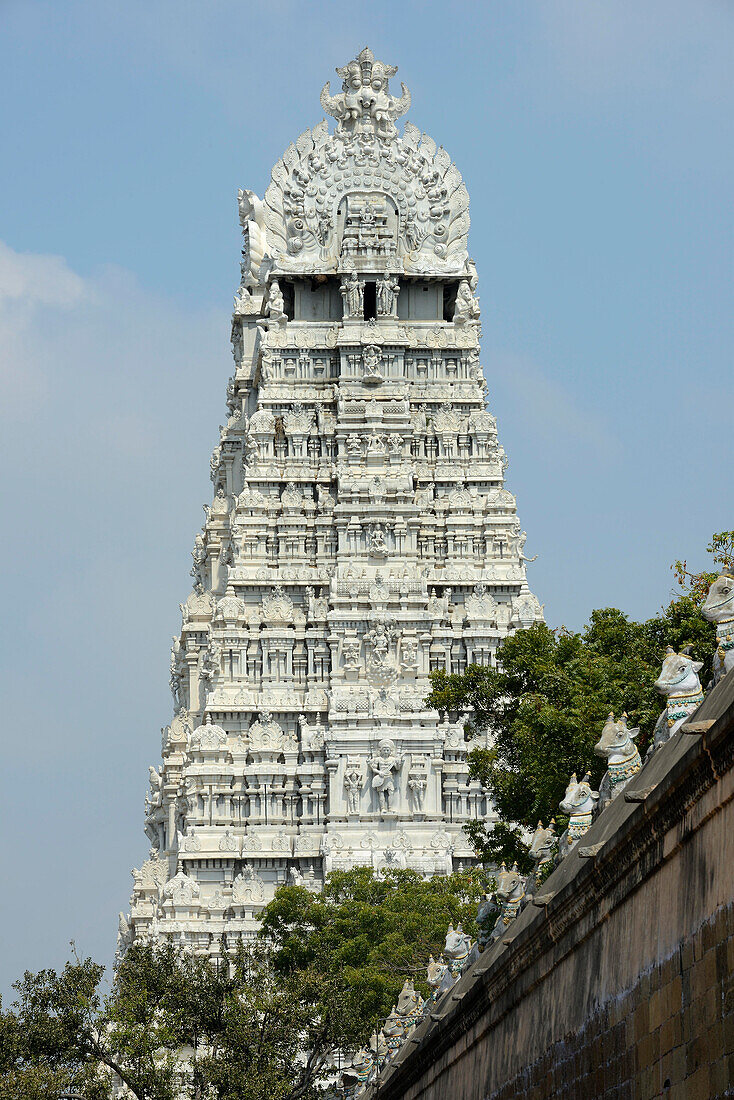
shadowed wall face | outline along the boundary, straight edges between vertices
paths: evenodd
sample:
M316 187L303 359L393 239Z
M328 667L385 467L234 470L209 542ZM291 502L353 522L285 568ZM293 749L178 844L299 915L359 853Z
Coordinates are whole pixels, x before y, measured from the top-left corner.
M486 950L446 999L383 1073L378 1100L441 1100L448 1096L471 1100L573 1100L577 1097L722 1097L734 1078L734 677L728 676L709 693L692 721L652 756L625 791L595 821L582 844L562 861L543 886L546 892L520 914L503 941Z
M645 973L631 989L606 1002L578 1031L553 1044L544 1054L487 1096L487 1100L533 1100L610 1095L621 1098L671 1096L711 1098L724 1095L734 1075L734 905L725 906L679 946L672 956Z

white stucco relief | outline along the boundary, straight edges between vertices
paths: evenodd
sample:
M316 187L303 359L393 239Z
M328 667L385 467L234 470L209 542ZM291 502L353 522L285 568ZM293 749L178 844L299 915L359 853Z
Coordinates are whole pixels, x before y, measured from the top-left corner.
M431 670L461 671L469 662L491 663L501 638L542 618L542 607L527 586L525 544L512 493L504 487L507 458L498 438L480 360L480 315L477 272L467 253L468 194L447 152L409 123L396 129L411 100L388 89L396 70L365 51L339 71L342 92L322 91L321 105L337 122L333 133L324 121L302 135L279 160L262 200L251 190L239 192L239 210L244 239L241 284L236 295L231 329L235 371L226 388L226 417L211 457L212 497L193 547L192 591L183 604L181 633L172 642L170 673L175 718L163 732L163 766L150 769L144 822L152 853L135 876L130 916L121 922L122 947L136 936L166 937L215 954L224 941L256 931L254 915L282 883L317 888L328 871L361 863L443 873L474 860L462 823L492 813L484 791L468 777L463 723L447 723L425 707Z

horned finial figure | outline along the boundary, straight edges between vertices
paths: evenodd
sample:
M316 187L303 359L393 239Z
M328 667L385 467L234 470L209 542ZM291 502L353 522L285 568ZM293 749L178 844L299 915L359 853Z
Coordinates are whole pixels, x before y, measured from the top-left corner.
M602 803L607 803L616 797L624 788L627 783L642 767L641 758L633 740L639 735L639 728L629 729L627 725L627 713L623 713L619 720L615 720L614 714L610 712L599 740L594 747L595 753L607 759L608 769L600 787L600 796Z
M447 960L452 975L457 976L462 972L466 965L471 947L471 940L468 934L463 931L462 925L458 924L455 930L451 924L447 931L443 953Z
M540 883L541 869L552 861L557 847L557 838L555 832L555 819L551 818L547 829L539 820L527 853L534 859L534 868L526 881L525 888L528 895L534 894L535 889Z
M399 995L395 1012L397 1021L402 1030L403 1039L407 1038L412 1031L422 1018L424 1001L419 992L415 990L413 981L407 978Z
M518 915L526 897L525 882L524 876L520 874L516 863L508 870L504 862L497 877L496 896L499 906L499 913L490 938L491 942L497 940Z
M569 825L559 844L559 855L563 858L570 850L585 834L591 826L593 810L600 797L598 792L592 791L590 784L591 777L588 771L581 781L577 780L576 773L572 774L563 799L560 803L560 809L565 813L569 814Z
M336 69L337 75L342 78L342 93L335 96L330 95L330 82L325 83L319 98L324 111L338 120L337 133L347 134L373 134L384 139L392 139L396 134L395 120L406 113L411 103L411 97L406 85L402 84L402 95L398 100L389 93L389 78L397 74L397 68L375 59L370 49L366 46L360 54L345 66Z
M672 647L668 645L663 662L661 674L654 684L658 691L667 696L667 704L656 725L654 732L653 750L658 748L673 736L692 715L701 703L704 697L701 683L698 674L702 667L702 662L694 660L689 646L678 654Z
M703 616L709 621L715 624L718 643L713 662L714 682L716 683L734 667L734 567L725 567L711 585L702 609Z

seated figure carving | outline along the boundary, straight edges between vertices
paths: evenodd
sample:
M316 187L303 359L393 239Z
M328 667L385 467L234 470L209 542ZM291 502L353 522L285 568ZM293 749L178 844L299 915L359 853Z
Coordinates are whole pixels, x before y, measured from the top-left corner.
M534 863L533 870L526 880L526 893L529 897L533 895L536 888L540 885L542 869L552 863L557 847L558 839L555 833L555 820L552 818L547 828L539 821L533 836L528 852Z
M525 878L519 871L516 862L509 871L503 863L497 879L496 895L500 910L491 935L491 942L496 941L518 915L526 897Z

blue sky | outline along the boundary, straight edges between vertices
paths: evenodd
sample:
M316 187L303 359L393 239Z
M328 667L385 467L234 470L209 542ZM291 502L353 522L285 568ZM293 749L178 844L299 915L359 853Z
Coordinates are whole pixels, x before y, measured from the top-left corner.
M65 1L0 1L0 149L0 356L5 630L2 637L4 934L0 943L0 989L24 969L63 963L70 940L107 963L112 957L117 910L127 907L131 867L146 855L141 823L148 764L160 758L159 728L169 720L168 651L189 582L190 550L210 489L208 466L230 372L229 312L238 277L237 187L265 190L272 164L300 131L320 120L319 88L365 44L399 69L414 96L410 119L447 147L466 179L472 202L471 251L479 267L485 372L532 556L531 582L552 625L582 626L594 606L614 605L639 618L653 614L671 595L670 561L682 556L699 566L712 531L732 527L732 243L734 8L723 0L538 0L452 4L398 0L387 6L272 0L264 6L226 0Z

